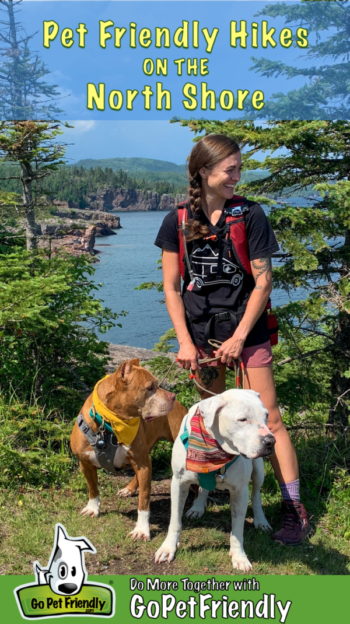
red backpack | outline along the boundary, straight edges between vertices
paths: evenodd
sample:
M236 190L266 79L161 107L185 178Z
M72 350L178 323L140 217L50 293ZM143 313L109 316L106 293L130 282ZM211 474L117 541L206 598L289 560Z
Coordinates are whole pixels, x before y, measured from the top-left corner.
M246 232L245 213L249 211L244 197L234 194L228 206L225 207L226 215L226 224L229 224L229 234L232 244L232 249L237 263L245 273L252 274L250 263L247 233ZM179 266L182 279L184 279L185 273L185 265L184 261L185 251L183 236L181 235L182 225L185 220L186 223L188 213L187 202L182 202L178 207L179 245ZM278 344L278 326L277 319L271 308L271 302L269 298L265 311L267 316L267 324L270 335L271 346Z
M240 267L245 273L252 274L248 250L248 243L244 213L250 210L245 205L245 197L234 195L229 205L225 207L227 214L225 223L230 224L230 236L232 243L233 251L237 262ZM184 260L185 251L183 238L180 234L179 239L179 260L180 274L184 280L185 269ZM182 228L183 220L187 221L187 201L178 205L178 218L179 232Z

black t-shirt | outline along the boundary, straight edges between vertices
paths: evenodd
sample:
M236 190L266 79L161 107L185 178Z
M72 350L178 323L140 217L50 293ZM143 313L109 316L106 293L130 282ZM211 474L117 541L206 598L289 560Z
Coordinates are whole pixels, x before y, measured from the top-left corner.
M245 306L255 285L253 277L242 270L235 261L234 255L230 253L231 241L224 241L223 250L222 274L218 280L216 277L219 252L219 238L213 240L198 239L187 244L188 251L195 280L195 285L191 291L187 290L189 279L185 277L183 298L190 334L195 344L205 347L204 331L208 320L215 314L228 311L235 312ZM275 236L263 210L259 204L246 200L245 204L250 209L245 215L249 257L252 260L271 255L279 249ZM166 215L156 238L155 245L165 250L179 253L179 239L178 216L176 207ZM262 344L269 339L266 321L266 315L262 314L248 336L245 343L246 347ZM230 319L213 324L213 337L223 342L233 335L234 328ZM200 218L202 222L208 226L211 234L216 235L222 233L226 222L224 213L214 227L203 212ZM238 323L243 316L243 312L237 316ZM191 218L190 209L187 218Z

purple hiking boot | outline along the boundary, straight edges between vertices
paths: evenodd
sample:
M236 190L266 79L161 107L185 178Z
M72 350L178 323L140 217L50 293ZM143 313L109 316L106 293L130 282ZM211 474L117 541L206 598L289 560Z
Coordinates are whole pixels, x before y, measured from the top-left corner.
M299 502L291 500L282 501L282 528L273 535L272 538L275 542L287 546L298 546L302 544L311 531L311 527L306 510L303 504Z

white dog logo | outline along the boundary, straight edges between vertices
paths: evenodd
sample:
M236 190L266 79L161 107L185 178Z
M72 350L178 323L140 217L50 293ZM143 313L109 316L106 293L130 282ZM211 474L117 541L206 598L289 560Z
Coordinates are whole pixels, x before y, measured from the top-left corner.
M42 568L37 560L33 565L37 585L49 585L52 591L59 595L74 595L79 593L87 576L84 559L83 551L88 551L96 554L94 546L85 537L75 538L70 538L62 524L56 524L54 547L47 568Z

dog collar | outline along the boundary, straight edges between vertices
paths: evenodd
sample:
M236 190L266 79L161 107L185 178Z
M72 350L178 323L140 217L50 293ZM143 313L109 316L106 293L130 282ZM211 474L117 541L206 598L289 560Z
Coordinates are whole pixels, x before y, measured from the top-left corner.
M106 375L105 377L98 381L94 388L93 395L93 411L101 416L102 419L107 421L111 425L114 434L119 442L127 446L130 446L137 434L140 423L140 418L136 417L129 420L124 420L118 417L114 412L110 410L103 404L98 395L98 386L110 375Z

